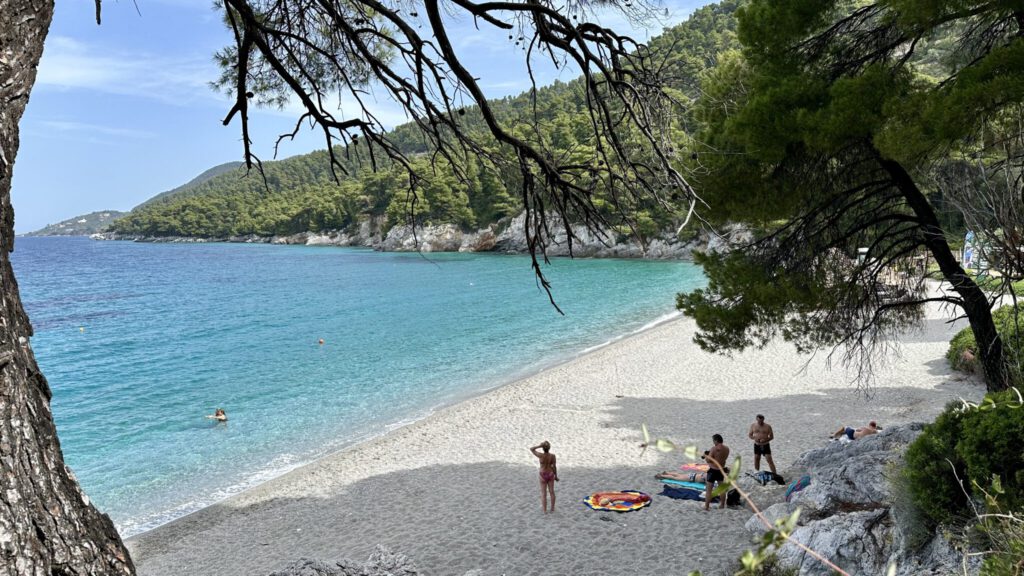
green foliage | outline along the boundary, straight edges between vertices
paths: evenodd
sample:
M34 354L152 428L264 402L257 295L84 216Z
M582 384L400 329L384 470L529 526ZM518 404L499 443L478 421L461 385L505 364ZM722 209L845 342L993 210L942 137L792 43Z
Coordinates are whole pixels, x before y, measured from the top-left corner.
M967 517L971 511L968 507L968 495L977 501L984 498L989 509L1024 510L1024 425L1024 408L1015 389L989 394L979 406L950 405L907 449L905 475L914 503L935 523L955 522Z
M1009 514L1004 516L984 518L978 527L985 535L989 543L979 574L981 576L1019 576L1024 573L1024 518Z
M905 458L906 464L904 473L913 501L933 523L946 523L963 517L968 513L967 486L966 466L957 454L956 446L962 433L962 415L959 404L953 403L932 423L926 426L922 434L908 447Z
M1024 411L1021 407L1017 394L1013 390L989 395L979 409L967 411L962 420L962 432L956 446L956 454L965 465L966 473L972 484L974 494L978 494L980 489L996 493L994 497L1000 507L1012 510L1024 510Z
M1004 347L1004 356L1012 386L1024 386L1024 303L1019 303L1016 307L1009 305L997 309L993 314L993 319ZM969 371L975 371L977 360L977 343L971 328L965 328L956 334L951 341L946 357L954 369Z
M465 108L462 122L466 131L478 141L489 143L486 153L446 159L430 165L431 154L418 127L413 122L394 128L388 137L410 160L417 173L415 193L408 174L383 163L375 174L371 169L365 145L336 149L348 174L335 181L325 151L262 164L266 181L255 171L248 175L233 166L230 172L187 185L146 202L112 229L117 232L136 235L222 237L253 234L261 236L345 228L369 218L385 217L385 227L401 224L454 224L464 228L483 227L516 215L523 209L518 192L520 174L504 172L486 156L505 157L507 165L516 165L508 150L494 141L478 108ZM579 79L489 102L495 116L502 124L516 126L515 136L539 147L552 157L583 166L593 162L598 143L593 141L592 110ZM696 10L688 21L668 29L650 42L650 54L666 75L669 86L684 101L698 97L700 74L716 64L719 52L736 47L735 12L741 0L726 0ZM620 191L598 188L592 192L592 202L610 225L645 238L678 225L677 207L620 195ZM284 86L258 86L257 99L273 104ZM685 116L678 115L679 141L685 141ZM637 222L634 230L625 225L627 213ZM222 62L231 62L231 53L219 54ZM229 73L219 82L224 87L231 77Z
M950 346L945 356L953 369L970 372L975 370L977 362L976 356L977 346L975 337L970 327L966 327L959 332L950 340Z

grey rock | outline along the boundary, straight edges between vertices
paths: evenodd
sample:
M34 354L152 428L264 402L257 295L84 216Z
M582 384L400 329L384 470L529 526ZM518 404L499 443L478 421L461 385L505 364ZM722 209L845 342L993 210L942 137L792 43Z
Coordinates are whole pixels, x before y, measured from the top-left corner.
M280 571L273 572L268 576L417 576L419 572L412 560L403 554L395 553L379 544L366 562L359 562L346 559L329 562L305 558L299 560Z
M820 468L812 474L812 483L802 491L794 493L791 502L799 505L818 516L828 513L858 509L866 509L888 506L892 498L885 475L893 462L900 458L900 453L895 451L875 451L850 457L831 467Z
M881 451L901 451L915 439L923 431L924 423L912 423L905 425L885 428L877 434L865 437L848 443L840 442L829 442L821 448L808 451L802 454L793 465L794 469L806 470L813 473L818 470L830 468L840 464L845 460L859 455Z
M795 503L782 502L773 505L762 511L763 516L774 526L776 521L787 518L799 507ZM763 522L756 515L752 515L745 525L746 530L758 536L763 534L768 530Z
M885 574L891 547L889 536L891 520L887 509L840 514L813 521L799 528L792 534L791 539L803 543L809 548L819 553L850 574ZM831 569L791 542L787 542L777 550L778 560L787 565L797 567L799 576L826 576L833 573Z
M780 503L766 509L763 513L772 520L785 517L796 507L801 507L800 525L790 538L808 546L851 574L885 574L890 565L895 565L897 576L962 573L965 557L941 534L904 534L904 530L914 531L915 519L907 508L893 505L894 498L888 476L899 468L907 446L923 431L923 423L889 427L878 434L846 443L835 442L801 455L795 464L794 477L799 469L811 474L811 484L802 491L794 494L790 503ZM831 569L791 542L787 542L776 551L781 564L796 569L801 576L832 574ZM759 536L767 530L755 515L747 523L745 528ZM969 573L977 573L981 561L974 557L965 561Z

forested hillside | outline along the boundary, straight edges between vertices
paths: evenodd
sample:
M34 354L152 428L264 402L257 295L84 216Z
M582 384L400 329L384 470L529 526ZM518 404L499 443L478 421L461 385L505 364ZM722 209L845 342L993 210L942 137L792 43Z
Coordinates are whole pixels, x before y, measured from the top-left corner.
M114 222L128 214L127 212L110 210L106 211L98 211L74 217L54 224L50 224L39 230L26 234L26 236L85 236L99 232L107 228Z
M418 224L454 223L464 228L482 227L519 211L516 176L497 169L495 165L475 155L456 160L460 166L452 167L443 159L430 164L429 152L416 126L412 123L396 127L390 135L399 148L412 157L418 172L429 176L421 180L415 204L410 203L409 182L405 172L383 165L374 173L362 148L337 149L348 174L335 181L326 150L263 164L263 177L257 172L231 171L177 193L142 204L113 226L112 230L126 235L223 237L252 234L266 236L345 228L367 218L379 218L386 228L412 219ZM581 84L559 82L536 91L494 101L494 113L504 119L521 120L518 137L541 142L549 154L591 163L594 154L589 114ZM701 71L715 65L718 52L736 47L734 14L740 0L728 0L699 9L686 22L671 28L650 43L651 50L682 105L697 95ZM637 214L641 234L652 234L671 226L681 215L655 204L629 206ZM474 108L463 111L467 128L482 135L488 133L481 116ZM610 223L617 223L617 214L606 208L611 190L595 190L595 203ZM680 108L680 139L685 137L684 108ZM500 147L494 143L492 153L502 154Z

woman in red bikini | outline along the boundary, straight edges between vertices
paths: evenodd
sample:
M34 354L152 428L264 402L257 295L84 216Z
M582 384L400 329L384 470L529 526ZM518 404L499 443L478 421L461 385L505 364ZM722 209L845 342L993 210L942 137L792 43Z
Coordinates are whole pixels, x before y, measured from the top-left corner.
M540 460L540 480L542 507L544 513L548 513L547 499L550 492L551 506L551 512L554 512L555 506L555 501L554 482L559 481L557 473L556 458L554 454L550 452L550 444L547 440L536 446L530 448L531 452Z

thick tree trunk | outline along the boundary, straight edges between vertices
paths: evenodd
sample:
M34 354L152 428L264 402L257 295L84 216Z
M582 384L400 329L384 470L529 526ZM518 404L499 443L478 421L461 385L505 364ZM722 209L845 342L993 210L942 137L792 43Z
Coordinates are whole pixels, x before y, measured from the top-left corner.
M50 410L50 390L36 363L29 342L32 331L20 299L9 256L14 247L13 213L10 201L12 169L19 145L18 125L26 106L53 13L53 0L0 0L0 575L30 575L34 576L134 574L134 567L110 519L95 509L65 466Z
M975 337L988 391L1004 390L1009 387L1008 372L1004 363L1003 344L995 326L987 296L961 266L950 248L933 208L907 171L898 162L880 158L881 165L892 177L917 217L921 221L926 246L935 258L945 279L950 283L961 298L963 308Z

